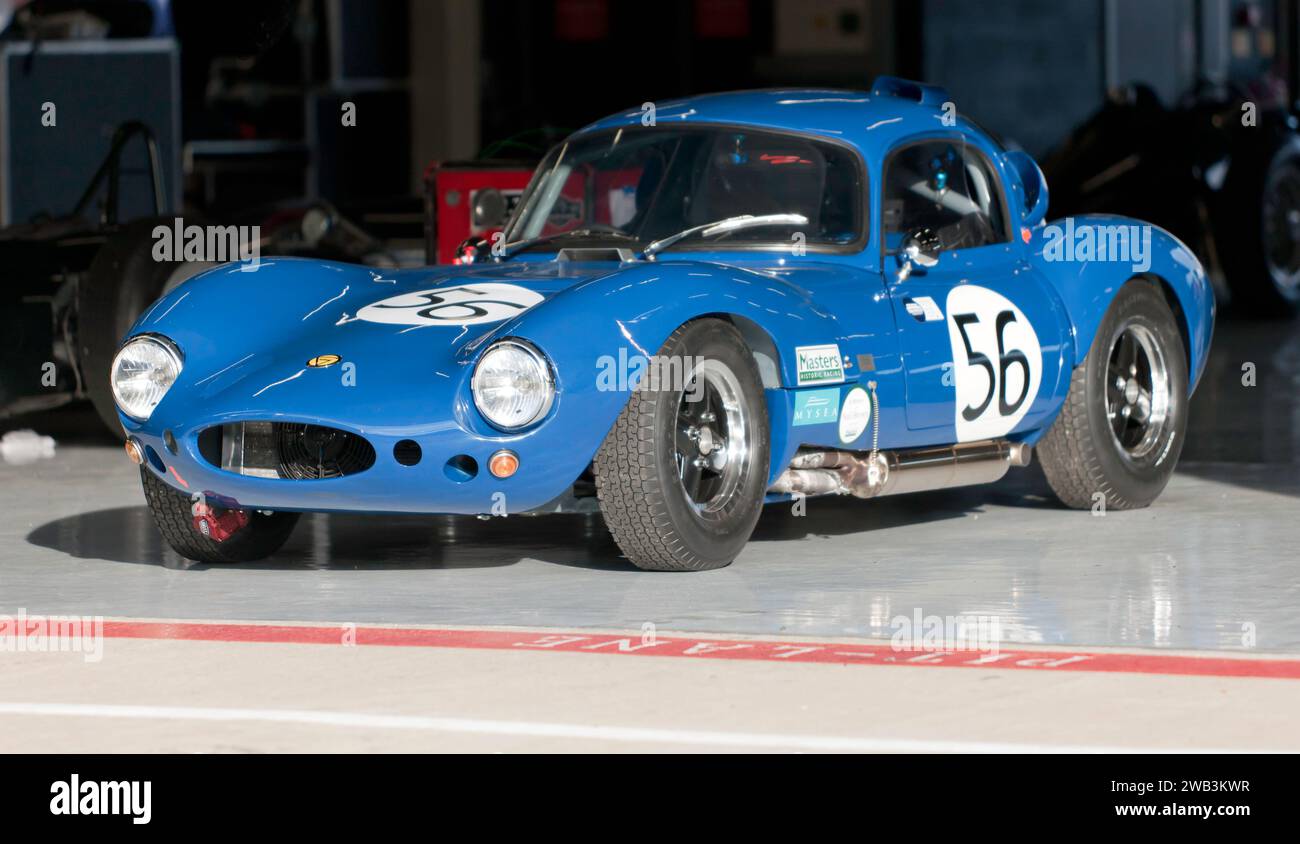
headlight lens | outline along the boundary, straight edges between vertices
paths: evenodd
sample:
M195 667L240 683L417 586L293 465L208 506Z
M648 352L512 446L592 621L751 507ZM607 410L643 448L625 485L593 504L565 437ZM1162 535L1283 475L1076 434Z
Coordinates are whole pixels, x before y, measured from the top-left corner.
M111 385L114 398L119 408L128 416L141 421L147 420L182 371L181 357L175 346L164 338L153 336L140 336L126 343L118 353L112 364Z
M491 424L506 431L519 430L543 418L550 408L554 398L554 385L548 364L539 351L528 344L518 340L503 340L491 346L479 361L475 369L471 386L476 407Z

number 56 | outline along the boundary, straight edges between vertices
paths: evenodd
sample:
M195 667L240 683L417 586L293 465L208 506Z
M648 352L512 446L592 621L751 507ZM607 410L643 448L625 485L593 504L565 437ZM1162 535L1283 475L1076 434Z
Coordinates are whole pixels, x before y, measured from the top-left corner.
M980 403L968 406L961 411L965 421L972 421L982 416L989 407L996 391L998 399L998 415L1007 416L1014 414L1024 402L1028 395L1030 379L1029 361L1025 354L1017 349L1005 349L1005 328L1017 319L1011 310L1003 310L996 315L995 326L998 364L996 368L988 355L974 350L967 327L979 323L979 317L972 313L954 315L953 320L961 335L969 367L983 367L988 373L988 391ZM1020 365L1023 374L1020 393L1013 402L1007 402L1006 389L1007 374L1012 365Z

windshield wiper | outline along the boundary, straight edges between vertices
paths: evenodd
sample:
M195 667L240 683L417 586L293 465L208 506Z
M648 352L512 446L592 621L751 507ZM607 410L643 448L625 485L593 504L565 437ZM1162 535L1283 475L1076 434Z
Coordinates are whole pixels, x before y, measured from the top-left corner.
M808 218L802 214L790 213L778 213L762 215L739 215L689 228L648 244L642 252L642 257L652 260L655 254L687 237L697 234L706 238L747 228L772 225L802 225L808 223Z
M594 228L579 228L526 239L503 245L500 257L506 258L524 249L562 238L572 236L586 237L607 236L623 240L639 240L636 236L627 233L616 229Z

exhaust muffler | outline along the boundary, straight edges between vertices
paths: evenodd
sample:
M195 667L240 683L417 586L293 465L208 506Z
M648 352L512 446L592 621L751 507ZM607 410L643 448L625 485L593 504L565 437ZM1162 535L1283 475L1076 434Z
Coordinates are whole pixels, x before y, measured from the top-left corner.
M852 452L840 450L811 450L799 452L771 487L770 492L805 495L846 494L867 498L996 482L1003 477L1011 466L1028 466L1032 458L1032 446L1001 440L981 441L895 452Z

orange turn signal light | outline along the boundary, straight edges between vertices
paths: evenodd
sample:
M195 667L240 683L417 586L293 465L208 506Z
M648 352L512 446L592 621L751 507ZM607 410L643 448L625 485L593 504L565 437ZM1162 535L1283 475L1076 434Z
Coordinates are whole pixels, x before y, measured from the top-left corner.
M132 439L128 439L125 444L125 450L128 457L131 461L137 465L142 465L144 461L144 454L138 442Z
M519 466L519 459L516 454L508 450L502 450L494 453L489 460L489 470L493 476L502 479L511 477L517 470Z

